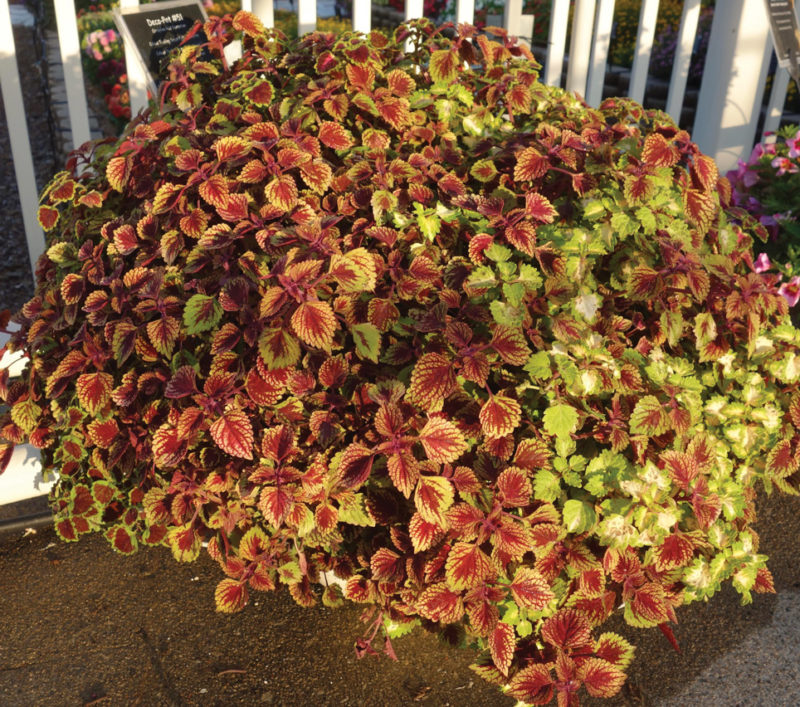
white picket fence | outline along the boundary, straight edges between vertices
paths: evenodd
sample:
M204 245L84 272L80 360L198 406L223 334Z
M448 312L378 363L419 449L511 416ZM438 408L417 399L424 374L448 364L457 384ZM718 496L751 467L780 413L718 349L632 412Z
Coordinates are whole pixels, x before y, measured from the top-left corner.
M764 0L717 0L692 137L705 153L714 156L722 172L735 166L737 159L746 157L755 141L768 70L773 51ZM600 103L605 79L615 0L552 0L547 53L542 77L545 84L560 85L565 61L569 58L565 87L582 95L591 106ZM19 69L15 53L8 0L0 0L0 84L11 138L12 156L20 193L31 266L43 251L44 238L36 218L37 192L21 91ZM88 113L73 0L54 0L73 142L76 147L90 138ZM697 31L702 0L684 0L679 36L667 100L667 112L678 120L683 106L692 51ZM640 17L628 95L640 103L644 98L660 0L642 0ZM32 448L20 448L9 470L0 479L0 504L41 493L31 482L38 467L38 455ZM763 131L775 131L781 117L789 79L788 71L780 69L773 82ZM511 34L530 37L536 18L522 15L522 0L506 0L503 25ZM127 68L133 111L146 105L146 83L142 69L132 60ZM316 0L295 0L299 34L314 30L317 22ZM367 33L371 28L371 0L352 0L352 29ZM242 0L242 8L256 13L266 26L274 26L274 0ZM476 0L456 0L456 22L473 22ZM423 17L423 0L405 0L405 19ZM566 43L570 7L572 11L571 40L568 53ZM119 0L122 7L139 5L138 0Z

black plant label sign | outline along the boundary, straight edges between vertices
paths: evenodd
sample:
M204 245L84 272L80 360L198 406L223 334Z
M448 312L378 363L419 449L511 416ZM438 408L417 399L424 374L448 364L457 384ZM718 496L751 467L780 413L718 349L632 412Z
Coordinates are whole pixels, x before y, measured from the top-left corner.
M207 16L199 0L167 0L133 7L115 9L114 14L117 25L124 38L128 40L126 51L133 50L146 70L151 86L151 90L158 86L165 61L173 50L181 45L186 35L198 21L202 23L207 20ZM199 31L186 44L199 44L204 41L205 35Z
M800 31L796 13L795 0L766 0L772 36L779 65L784 68L788 68L793 77L797 80L798 63L800 62Z

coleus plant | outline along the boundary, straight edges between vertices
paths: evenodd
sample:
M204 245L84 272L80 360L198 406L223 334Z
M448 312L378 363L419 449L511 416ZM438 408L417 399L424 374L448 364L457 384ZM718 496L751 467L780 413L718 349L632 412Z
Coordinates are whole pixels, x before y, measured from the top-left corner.
M773 587L753 524L756 485L798 493L799 338L773 281L754 271L751 234L729 214L731 185L669 117L616 98L593 110L572 94L540 84L530 52L496 29L488 36L467 25L439 28L421 20L385 34L312 34L292 43L245 12L206 23L206 48L186 47L172 63L158 109L135 119L118 141L96 143L75 154L43 193L39 215L49 246L37 265L37 293L15 318L20 327L6 347L30 357L22 379L1 378L3 459L25 439L41 449L45 468L59 477L51 496L57 532L67 541L98 530L123 554L145 545L167 545L178 561L193 561L205 546L225 574L214 592L219 611L242 610L251 592L285 585L299 604L357 602L372 605L373 629L360 651L418 625L479 648L475 671L525 703L575 705L582 687L592 696L612 696L621 686L634 649L624 638L599 628L619 609L631 626L669 628L680 605L709 598L729 579L745 599ZM229 66L220 50L238 34L245 41L242 59Z

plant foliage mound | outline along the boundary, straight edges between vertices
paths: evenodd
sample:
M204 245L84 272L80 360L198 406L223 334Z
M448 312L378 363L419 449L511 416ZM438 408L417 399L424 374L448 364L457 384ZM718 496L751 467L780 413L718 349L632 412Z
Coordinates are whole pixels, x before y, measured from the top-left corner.
M241 610L252 591L285 585L299 604L354 602L372 605L373 629L361 652L418 624L481 650L475 670L526 703L576 704L580 686L596 697L617 692L634 650L626 640L599 627L619 609L631 626L669 628L680 605L709 597L729 579L746 599L773 586L752 524L756 484L797 494L800 359L785 300L753 267L750 235L728 215L730 184L668 118L621 99L591 110L572 94L540 84L530 53L502 35L416 23L399 28L393 36L312 34L295 43L243 13L207 23L208 52L189 46L173 61L158 110L135 120L117 142L99 143L76 155L45 191L39 217L49 236L34 298L22 309L9 349L27 352L30 362L22 380L2 379L4 456L26 439L42 450L45 467L59 477L51 498L58 533L67 541L98 530L123 554L143 545L167 545L179 562L195 560L204 545L225 573L214 594L220 611ZM220 48L238 33L244 36L244 57L230 68Z

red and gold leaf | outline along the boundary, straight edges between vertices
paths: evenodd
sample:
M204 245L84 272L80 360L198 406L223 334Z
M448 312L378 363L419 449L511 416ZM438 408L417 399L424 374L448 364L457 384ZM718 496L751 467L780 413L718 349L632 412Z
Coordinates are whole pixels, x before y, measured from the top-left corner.
M555 681L551 673L553 663L544 664L534 663L527 666L513 676L508 684L508 694L513 697L527 704L534 705L545 705L551 702Z
M407 394L410 401L418 405L425 410L429 410L433 408L452 391L455 385L455 376L451 360L441 354L435 353L429 353L420 357L412 372L409 390Z
M499 499L504 507L523 507L528 505L530 501L532 493L532 488L529 477L528 472L520 467L509 467L502 472L497 480L497 489Z
M138 545L136 537L130 532L126 526L119 524L113 526L106 531L105 536L115 551L125 555L130 555L136 552Z
M81 406L91 415L96 415L105 405L109 401L113 384L113 378L110 374L101 372L91 373L80 375L76 382L76 389Z
M290 175L284 174L273 179L264 189L265 196L270 204L279 208L287 212L297 204L298 194L298 190L294 178Z
M445 624L454 623L461 619L464 614L464 608L460 592L451 591L445 583L437 583L430 586L421 594L415 605L417 612L425 618Z
M164 469L177 466L185 456L187 449L187 442L183 439L178 430L169 425L164 425L154 432L152 442L153 460L157 468Z
M673 569L687 566L693 558L694 554L694 544L690 537L680 532L674 532L665 538L660 546L654 549L653 556L655 566L658 571L668 571Z
M573 609L562 609L543 623L541 631L542 639L548 643L567 652L578 652L593 644L591 636L591 627L586 618Z
M623 670L631 663L634 655L634 647L624 638L614 633L602 633L596 641L594 651L595 656L617 667L618 669Z
M374 453L362 445L357 443L352 443L344 451L341 458L339 470L339 476L341 484L348 488L358 488L366 481L371 472L374 460Z
M766 461L766 469L768 473L782 479L788 477L797 470L799 462L796 452L792 450L791 440L787 439L783 439L776 444L768 453Z
M447 478L441 477L424 476L419 479L414 495L415 506L421 517L431 523L443 524L445 513L453 503L454 497L454 491L451 483Z
M110 448L119 432L118 425L114 417L104 421L94 420L87 425L87 432L89 437L94 444L102 449L106 449Z
M199 194L206 202L215 207L224 207L227 203L230 192L227 180L221 174L217 174L210 177L205 181L201 183L198 189Z
M514 578L509 587L517 604L535 611L541 611L556 597L545 578L533 568L522 566L517 569Z
M370 566L372 573L372 578L377 581L394 582L402 582L405 576L405 559L398 554L387 548L379 548L370 559Z
M514 171L514 178L515 182L528 182L533 181L544 175L550 167L548 158L544 156L534 147L528 147L518 153L516 157L516 163Z
M413 548L415 553L422 553L434 546L444 536L445 528L438 522L430 522L424 519L421 514L418 512L413 514L409 523L409 533Z
M330 185L333 177L332 170L328 164L320 160L313 161L300 165L300 172L303 179L310 189L320 195L325 193Z
M328 147L335 150L347 150L356 143L351 133L340 124L332 121L325 121L320 124L319 129L318 137L321 142Z
M59 218L59 210L51 206L43 205L38 207L37 215L38 221L43 230L48 231L55 227Z
M410 452L391 454L387 462L387 466L390 479L396 488L408 499L416 484L419 477L419 465L417 461Z
M248 601L248 591L246 582L229 578L225 578L218 583L215 592L215 602L217 611L224 613L234 613L239 611L244 608Z
M439 463L447 463L455 461L467 450L468 446L462 434L452 421L439 417L429 418L418 437L429 460Z
M683 194L683 200L684 210L690 221L696 225L704 234L710 226L713 219L717 212L717 206L711 193L694 189L686 189Z
M220 417L210 425L209 431L214 442L225 452L230 455L246 459L252 459L254 438L252 425L246 413L237 407L229 406Z
M496 395L489 398L482 406L479 415L482 430L488 439L495 439L503 437L513 432L519 424L521 419L521 408L517 400L501 395Z
M719 175L718 169L714 159L705 155L699 154L694 156L691 168L691 175L693 180L699 188L707 192L714 190L717 186Z
M314 347L329 351L333 341L333 336L337 327L336 318L329 304L321 301L308 301L301 304L294 312L291 318L291 326L302 342Z
M496 325L490 345L505 362L511 365L520 366L524 365L527 361L531 354L524 335L520 328L503 325Z
M590 657L581 663L578 669L578 675L582 681L588 693L593 697L609 698L618 693L626 678L625 673L610 662L596 657Z
M128 156L120 156L110 159L106 168L106 177L111 188L120 193L126 184L130 174L131 164L131 158Z
M259 498L258 507L269 523L275 527L279 527L284 521L294 506L294 497L284 486L268 486L263 489Z
M647 136L642 152L642 160L647 164L658 167L672 167L680 160L680 154L678 148L673 144L671 144L662 134L654 133Z
M553 206L551 202L544 196L538 192L530 191L525 194L525 210L526 216L541 223L552 223L558 214L557 210Z
M429 67L431 78L435 83L443 82L448 83L456 79L460 62L458 55L455 51L445 49L432 52L430 56Z
M488 641L489 650L494 664L503 675L508 675L508 671L512 661L516 647L515 631L512 625L502 622L498 622L493 631L489 634Z
M506 227L503 233L507 241L512 245L529 256L533 256L535 252L536 240L536 229L532 224L526 221L522 221Z
M245 97L255 105L259 107L269 106L272 102L274 98L274 89L271 83L264 78L260 78L257 83L245 92Z
M243 32L250 37L257 38L263 35L265 31L264 26L259 18L255 15L249 12L243 10L238 12L233 16L232 25L235 30Z
M406 98L412 94L416 87L414 79L408 74L401 70L395 69L386 74L386 80L390 91L397 97Z
M445 566L447 586L455 590L463 590L475 588L483 584L495 574L495 570L488 556L476 545L464 542L458 542L450 549Z

